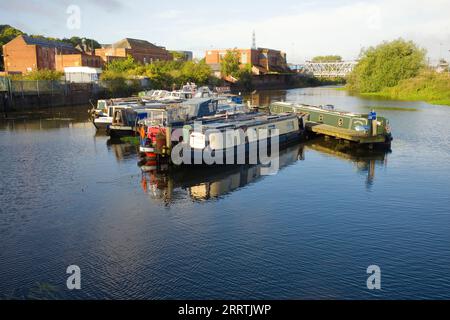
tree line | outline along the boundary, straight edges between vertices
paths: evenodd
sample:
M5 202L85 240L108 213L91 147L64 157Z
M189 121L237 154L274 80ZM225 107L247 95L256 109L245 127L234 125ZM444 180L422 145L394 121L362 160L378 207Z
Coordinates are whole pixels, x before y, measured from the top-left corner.
M347 83L347 89L352 93L363 95L369 95L395 99L410 100L420 100L432 103L450 105L450 76L448 72L438 72L427 64L426 59L427 51L413 42L402 39L397 39L392 41L387 41L375 46L362 50L358 63L352 73L348 76Z

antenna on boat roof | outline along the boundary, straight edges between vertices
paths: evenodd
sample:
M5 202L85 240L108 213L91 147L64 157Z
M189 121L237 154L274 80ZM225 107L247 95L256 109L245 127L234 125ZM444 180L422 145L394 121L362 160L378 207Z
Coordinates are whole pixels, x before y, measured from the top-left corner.
M254 30L253 29L252 40L252 49L256 49L256 34Z

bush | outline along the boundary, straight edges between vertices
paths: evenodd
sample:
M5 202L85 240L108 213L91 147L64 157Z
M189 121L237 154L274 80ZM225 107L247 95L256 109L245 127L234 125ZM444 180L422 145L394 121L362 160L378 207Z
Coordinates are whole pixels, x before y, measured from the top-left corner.
M113 61L106 66L106 71L101 75L101 80L119 82L120 79L124 82L128 79L134 79L140 76L148 77L150 80L154 89L166 89L170 90L176 87L180 87L187 82L194 82L199 85L209 84L212 78L211 76L212 72L211 68L206 64L204 60L198 61L157 61L153 63L145 65L135 62L131 56L126 59Z
M418 100L427 101L434 104L450 105L450 75L447 73L439 73L429 70L424 70L417 76L413 78L401 81L397 86L390 88L386 88L381 91L381 95L396 99L409 100Z
M64 79L64 74L63 72L45 69L41 69L43 70L37 70L29 72L24 74L18 75L13 75L10 77L14 80L31 80L35 81L37 80L58 81Z
M387 87L394 87L402 80L416 76L425 65L425 59L426 51L420 48L411 41L407 41L400 39L390 42L384 42L376 47L372 47L362 52L360 60L353 72L349 75L348 82L348 88L351 92L362 93L369 93L378 92Z

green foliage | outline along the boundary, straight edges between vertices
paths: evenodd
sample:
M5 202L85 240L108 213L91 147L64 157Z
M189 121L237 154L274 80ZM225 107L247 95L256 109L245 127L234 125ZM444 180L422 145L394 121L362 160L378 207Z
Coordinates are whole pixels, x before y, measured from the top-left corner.
M42 80L57 81L61 80L64 76L64 73L62 72L51 70L46 69L43 69L39 70L35 70L22 75L13 75L10 77L14 80Z
M8 25L0 25L0 46L2 46L4 45L15 38L16 37L22 34L23 34L23 32Z
M117 83L117 87L124 85L125 81L131 79L138 77L148 77L150 80L154 89L173 89L181 86L187 82L194 82L199 85L210 84L212 77L212 69L206 64L204 60L196 61L157 61L153 63L145 65L136 62L130 55L127 59L115 60L108 64L105 71L101 76L101 80Z
M252 83L253 72L252 71L252 65L250 64L246 64L246 65L240 68L233 76L237 79L238 79L238 84L242 87L247 91L249 91L253 90Z
M377 95L384 97L395 99L425 101L435 104L446 105L450 105L450 73L439 73L428 70L423 71L417 76L413 78L400 81L398 85L393 87L382 89Z
M128 55L126 59L115 59L109 63L106 67L106 71L109 71L113 73L120 74L124 74L131 70L132 70L137 67L137 63L135 61L132 56Z
M362 52L360 60L358 64L348 79L348 88L351 92L364 93L369 93L378 92L386 88L395 86L402 80L411 78L417 75L424 66L426 52L411 41L406 41L402 39L398 39L391 42L385 42L375 47L368 48Z
M221 62L221 72L223 76L228 76L230 75L234 77L240 72L240 61L239 52L236 50L228 50L223 58Z
M317 56L312 59L312 62L340 62L342 61L342 57L338 55L328 55L324 56Z
M75 47L79 46L79 47L83 49L84 47L83 45L87 46L86 47L86 51L91 51L91 52L102 47L101 46L97 41L93 39L76 37L73 37L69 38L65 38L61 41L71 44Z
M185 57L184 53L176 51L170 51L170 52L172 55L174 60L177 61L182 61L186 58Z

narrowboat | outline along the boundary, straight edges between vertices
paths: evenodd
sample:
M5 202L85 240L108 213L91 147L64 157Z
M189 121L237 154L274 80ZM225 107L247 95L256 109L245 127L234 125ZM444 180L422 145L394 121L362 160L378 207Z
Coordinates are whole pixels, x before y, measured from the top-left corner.
M219 98L193 98L179 105L170 106L157 110L153 110L145 119L141 119L138 124L138 129L140 136L140 151L142 157L146 157L153 158L157 156L167 156L174 145L189 140L189 135L185 135L186 127L192 128L194 122L207 123L227 119L231 119L246 113L245 106L240 99L226 97Z
M258 114L246 116L244 115L239 119L227 119L215 122L203 124L200 131L195 131L190 134L188 144L191 151L191 163L200 164L197 159L201 159L204 164L203 156L207 153L224 161L229 153L234 155L233 163L243 158L247 159L250 155L251 150L257 151L263 146L269 147L271 143L272 138L278 138L279 147L281 148L291 143L299 140L302 131L300 119L297 115L289 114L269 115Z
M390 146L392 140L393 140L390 127L389 120L383 117L379 117L374 111L368 114L361 114L335 110L334 106L314 106L281 102L275 102L270 105L270 114L290 113L305 115L305 128L308 133L335 137L335 138L372 146L377 145Z
M165 110L169 105L161 103L151 103L144 105L136 105L117 108L113 108L112 119L112 124L108 127L107 132L111 137L115 137L134 136L137 130L139 121L146 118L151 117L152 119L157 116L153 114L159 110Z

